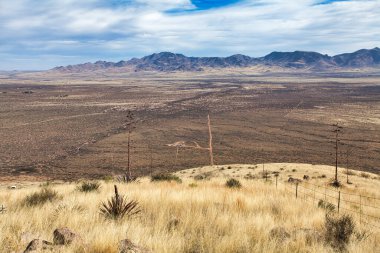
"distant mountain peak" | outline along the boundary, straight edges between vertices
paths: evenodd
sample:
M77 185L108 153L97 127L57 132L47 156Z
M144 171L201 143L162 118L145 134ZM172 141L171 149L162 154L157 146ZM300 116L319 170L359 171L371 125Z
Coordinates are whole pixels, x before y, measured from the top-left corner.
M248 67L257 65L276 66L284 68L319 70L327 70L333 68L348 68L353 67L357 68L372 67L380 67L380 49L376 47L372 49L362 49L355 52L337 55L332 57L328 55L310 51L279 52L275 51L261 58L255 58L241 54L236 54L226 57L188 57L182 54L169 52L166 51L152 54L141 58L133 58L127 61L122 60L116 63L99 60L94 63L87 63L75 65L62 66L54 68L55 71L70 72L95 71L99 70L116 69L127 67L126 71L175 71L200 71L206 68L235 68Z

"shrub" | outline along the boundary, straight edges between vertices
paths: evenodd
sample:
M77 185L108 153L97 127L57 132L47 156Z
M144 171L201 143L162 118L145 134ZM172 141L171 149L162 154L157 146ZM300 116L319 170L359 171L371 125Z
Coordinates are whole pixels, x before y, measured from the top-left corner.
M364 178L370 178L370 175L366 173L362 172L361 174L360 172L360 176Z
M241 185L240 181L237 180L232 178L233 179L229 179L226 183L226 186L230 188L241 188L242 185Z
M115 191L115 196L114 196L109 200L107 202L103 202L101 205L100 211L106 218L117 219L121 219L125 217L130 217L137 214L141 212L141 209L139 208L139 204L136 200L128 201L124 196L118 195L118 190L116 184L114 187Z
M212 173L211 172L207 172L205 173L199 174L195 176L194 177L195 180L208 180L212 177Z
M26 197L24 201L24 204L28 206L33 206L42 205L46 203L47 202L51 202L57 199L58 199L58 195L57 191L55 191L49 188L44 188L37 192L36 192Z
M319 200L318 205L318 207L325 209L330 212L335 210L335 206L332 204L323 200Z
M352 235L355 231L355 225L352 217L348 215L343 215L340 217L331 215L327 213L325 223L325 238L326 242L330 244L334 248L340 251L345 251L346 247L349 242Z
M190 183L188 186L192 188L194 188L198 186L196 183Z
M107 175L103 177L103 180L106 182L112 181L114 179L113 176Z
M95 181L93 182L82 182L78 187L77 185L77 190L83 192L87 192L98 191L101 187L100 183Z
M160 173L151 176L151 181L177 181L175 182L181 183L182 181L178 176L168 173Z

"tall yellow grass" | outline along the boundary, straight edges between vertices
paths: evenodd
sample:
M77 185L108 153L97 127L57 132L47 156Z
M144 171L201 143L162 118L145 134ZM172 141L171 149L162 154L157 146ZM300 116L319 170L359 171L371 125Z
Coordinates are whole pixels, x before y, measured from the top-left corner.
M82 236L84 240L84 247L80 245L58 248L53 252L89 252L93 253L108 252L117 252L118 241L127 238L139 245L150 249L154 252L170 253L191 252L223 253L254 252L284 253L289 252L335 252L332 248L324 243L324 240L307 240L306 229L311 229L320 234L324 233L324 210L295 198L281 189L276 190L273 183L266 183L261 180L241 180L244 188L231 190L224 186L225 180L219 178L208 181L196 182L197 186L189 186L192 180L186 178L182 184L165 182L161 183L152 183L145 179L140 182L128 184L118 184L120 193L139 201L144 212L131 219L126 219L119 222L107 220L99 214L99 205L113 195L113 183L103 183L100 192L86 193L77 192L75 184L62 184L50 186L63 197L55 202L36 207L29 207L21 204L27 194L40 190L38 185L16 190L1 190L0 195L0 203L7 205L7 211L0 215L0 252L19 252L24 250L30 240L36 238L52 241L53 229L60 227L68 227ZM357 223L358 232L368 231L372 234L362 242L354 238L348 246L348 251L362 253L377 252L380 241L379 233L366 225ZM290 239L282 240L270 236L271 228L284 227L291 235ZM170 226L174 219L178 220L178 226Z

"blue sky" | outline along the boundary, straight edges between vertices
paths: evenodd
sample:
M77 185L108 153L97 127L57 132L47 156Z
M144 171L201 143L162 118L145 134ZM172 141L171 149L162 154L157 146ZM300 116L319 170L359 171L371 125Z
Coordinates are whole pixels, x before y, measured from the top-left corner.
M176 52L191 56L226 56L238 53L259 57L274 51L290 51L299 50L316 51L330 55L354 51L361 48L372 48L380 45L380 0L193 0L28 0L0 0L0 70L30 70L47 69L57 66L102 60L117 61L144 56L155 52L166 51Z

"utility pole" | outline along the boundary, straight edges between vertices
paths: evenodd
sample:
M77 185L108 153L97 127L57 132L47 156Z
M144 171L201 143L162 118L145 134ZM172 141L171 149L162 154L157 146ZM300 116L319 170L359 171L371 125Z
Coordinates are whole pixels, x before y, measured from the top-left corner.
M346 168L347 180L347 184L350 184L349 179L349 155L351 152L351 148L347 147L349 146L347 144L346 157Z
M210 161L210 165L213 166L214 166L213 153L212 138L211 123L210 116L208 113L208 121L209 137L209 145Z
M342 128L338 123L334 124L333 125L334 129L333 131L335 134L335 178L333 184L334 186L339 187L338 174L338 154L339 142L340 142L339 138L339 134Z
M131 178L131 173L130 166L131 168L130 153L130 140L131 132L129 129L128 133L127 146L127 180L128 182Z
M133 129L134 131L135 125L134 114L130 111L128 111L126 118L126 120L123 126L123 128L127 130L128 131L127 144L127 172L126 176L125 181L128 182L132 181L131 166L131 150L130 152L131 146L131 134Z

